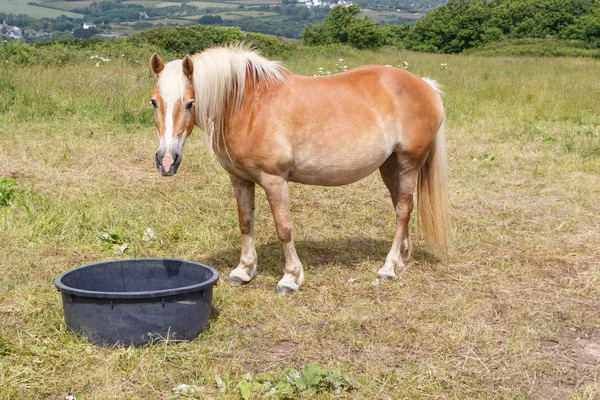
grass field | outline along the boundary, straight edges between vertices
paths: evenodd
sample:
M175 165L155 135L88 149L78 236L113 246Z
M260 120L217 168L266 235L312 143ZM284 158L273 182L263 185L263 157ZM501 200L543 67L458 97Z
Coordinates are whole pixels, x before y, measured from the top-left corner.
M94 2L98 3L109 0L78 0L76 1L51 1L37 2L45 4L44 6L68 11L79 8L82 9L90 6ZM155 2L159 4L159 1Z
M166 3L162 1L142 0L133 0L131 1L127 1L123 2L124 4L129 5L141 5L145 7L150 8L157 6L155 5Z
M219 8L237 8L239 4L233 4L222 2L212 2L194 1L196 2L191 2L187 4L193 5L201 9L206 8L212 7Z
M93 2L93 0L88 0L84 1L78 1L74 2L70 1L55 1L43 3L48 7L69 11L74 9L81 8L89 7Z
M247 11L239 10L241 11L224 12L219 14L223 16L223 17L231 15L242 17L258 17L256 18L265 17L273 17L278 15L278 13L266 11Z
M253 11L234 10L230 11L226 11L217 13L212 13L209 15L218 15L225 19L230 20L234 20L247 17L263 18L264 17L275 17L279 15L279 14L273 12L263 11ZM189 20L197 20L201 16L195 15L197 16L188 16L183 18Z
M360 14L361 17L367 16L377 22L384 22L390 20L390 19L401 18L416 20L422 18L425 14L411 13L403 13L386 11L368 10L364 10Z
M352 390L303 392L293 398L402 399L549 398L594 399L600 395L600 118L598 111L600 62L588 59L482 57L422 54L386 49L376 53L337 48L294 55L283 61L293 72L313 76L320 67L335 73L339 57L350 67L371 63L399 65L406 61L410 71L439 80L445 92L453 233L448 257L441 260L428 251L411 222L416 251L401 281L372 284L390 246L395 221L387 191L377 174L348 187L328 188L293 185L292 206L298 253L305 266L306 282L299 293L282 298L274 293L284 262L263 192L257 189L256 235L260 275L247 287L229 287L225 279L238 260L240 247L235 200L226 174L206 151L199 131L189 139L179 173L170 179L158 176L153 159L156 143L149 98L154 79L145 60L112 59L95 68L96 60L57 67L0 68L0 176L17 180L10 205L0 207L0 399L97 399L242 398L238 382L257 382L262 371L278 377L287 368L301 369L312 361L329 371L337 369L354 381ZM222 273L213 299L216 312L207 331L193 342L161 344L143 348L106 348L93 345L66 330L62 317L61 299L52 284L55 277L74 266L121 257L171 257L207 262ZM129 249L120 257L101 235L121 228ZM195 385L198 392L185 394L172 390L182 384ZM144 241L142 235L150 227L160 240Z
M225 1L228 3L241 4L247 6L259 5L263 4L272 5L276 5L281 4L281 0L232 0L230 1Z
M51 8L42 7L28 4L31 0L2 0L0 3L0 11L8 14L12 13L17 14L25 14L33 18L40 18L44 17L55 18L61 15L73 18L83 18L82 14L75 13L67 11L50 9ZM43 1L39 2L43 4Z
M189 24L189 20L186 18L177 19L175 18L165 18L163 19L149 20L145 20L145 22L148 22L155 26L160 25L185 25ZM136 24L138 22L124 22L118 25L120 27L126 26L125 27L129 26L130 27ZM194 17L189 19L197 19L199 16Z

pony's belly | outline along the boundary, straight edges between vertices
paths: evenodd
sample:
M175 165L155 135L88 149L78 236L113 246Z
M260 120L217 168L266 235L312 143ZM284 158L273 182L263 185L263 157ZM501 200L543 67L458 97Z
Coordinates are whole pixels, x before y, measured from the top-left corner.
M364 178L376 171L387 158L390 154L383 154L366 159L354 158L355 159L333 160L329 160L322 158L312 158L308 160L297 161L294 166L289 175L289 180L295 182L312 185L331 186L336 186L349 184L355 182Z

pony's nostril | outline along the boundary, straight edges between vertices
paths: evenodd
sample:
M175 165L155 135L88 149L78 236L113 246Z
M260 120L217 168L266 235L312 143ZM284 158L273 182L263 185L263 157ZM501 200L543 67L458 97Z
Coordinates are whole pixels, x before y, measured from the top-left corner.
M175 154L173 160L173 164L177 164L178 161L180 156L178 155L180 154Z

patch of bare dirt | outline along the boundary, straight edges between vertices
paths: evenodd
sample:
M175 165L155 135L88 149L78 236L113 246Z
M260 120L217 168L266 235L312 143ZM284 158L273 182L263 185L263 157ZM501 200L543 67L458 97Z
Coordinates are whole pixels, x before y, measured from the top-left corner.
M549 340L542 343L542 352L554 359L557 365L552 374L544 377L532 392L532 398L537 399L565 399L575 391L578 386L593 378L594 374L600 372L600 328L591 331L583 332L571 331L561 339L555 340Z
M295 357L298 345L288 341L282 341L274 344L273 346L261 348L261 352L256 352L244 355L242 365L246 371L256 373L270 370L276 365L285 364L289 364L289 361Z

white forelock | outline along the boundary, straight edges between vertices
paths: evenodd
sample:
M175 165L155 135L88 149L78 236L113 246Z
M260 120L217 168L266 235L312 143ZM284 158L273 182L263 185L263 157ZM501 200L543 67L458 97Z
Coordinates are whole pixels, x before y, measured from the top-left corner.
M173 104L178 100L184 98L185 94L186 83L187 81L183 73L182 60L175 60L166 64L159 76L158 83L160 95L162 96L164 101L168 104Z

